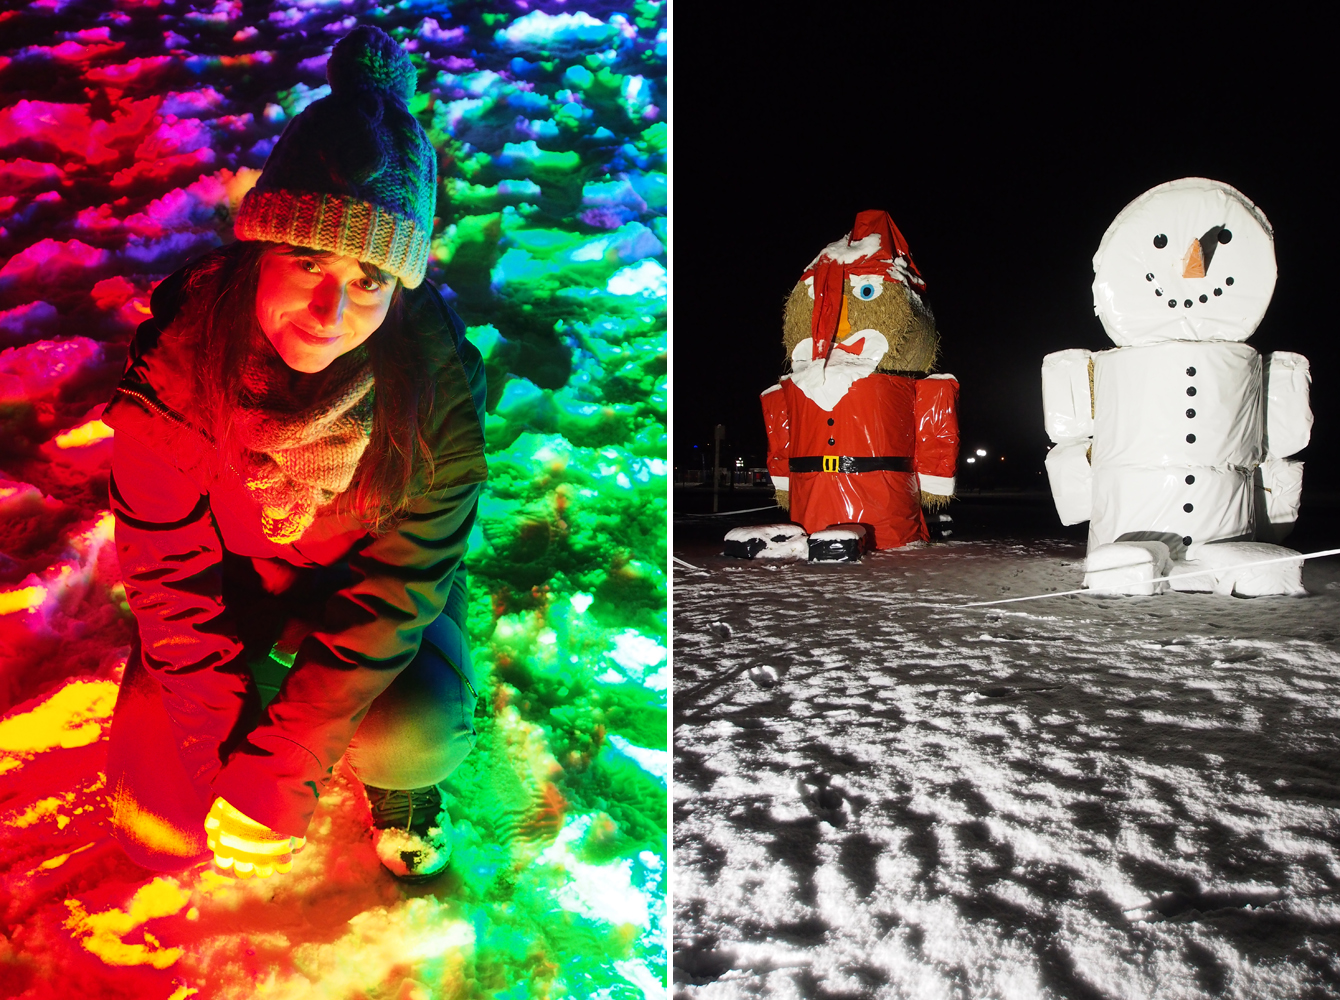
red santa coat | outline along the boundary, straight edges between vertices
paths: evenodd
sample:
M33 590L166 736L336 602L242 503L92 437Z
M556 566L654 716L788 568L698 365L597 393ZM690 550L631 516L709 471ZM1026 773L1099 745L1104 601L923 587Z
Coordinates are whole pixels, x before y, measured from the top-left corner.
M920 491L952 496L958 448L957 406L958 384L952 376L938 375L917 379L877 372L873 369L888 348L884 336L870 329L856 334L835 350L827 365L811 359L810 340L802 341L793 352L793 372L761 395L769 443L768 467L776 488L789 491L791 518L810 533L843 522L862 523L872 532L875 548L892 548L928 538L919 500ZM840 471L843 466L870 464L871 459L883 459L884 468L867 471ZM826 457L839 471L807 471Z

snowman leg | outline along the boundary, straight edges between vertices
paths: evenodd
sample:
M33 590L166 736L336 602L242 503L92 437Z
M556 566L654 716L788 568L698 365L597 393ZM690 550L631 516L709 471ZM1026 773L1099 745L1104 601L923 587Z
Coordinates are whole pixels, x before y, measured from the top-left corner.
M1171 565L1168 545L1158 541L1125 541L1100 545L1090 550L1086 559L1084 585L1096 593L1131 596L1150 596L1167 590L1167 583L1154 583L1156 579L1166 576Z
M1301 582L1303 560L1297 551L1281 546L1260 542L1211 542L1193 544L1187 551L1187 560L1176 564L1172 570L1171 588L1178 591L1202 592L1249 597L1276 595L1301 595L1306 593ZM1263 565L1259 563L1291 556L1299 558Z

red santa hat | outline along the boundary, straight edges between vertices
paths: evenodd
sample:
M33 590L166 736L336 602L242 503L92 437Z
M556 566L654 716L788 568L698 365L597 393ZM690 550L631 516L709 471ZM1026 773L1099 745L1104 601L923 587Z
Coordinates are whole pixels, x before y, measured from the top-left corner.
M846 237L829 245L819 254L802 275L802 280L812 279L814 303L812 318L812 359L827 360L836 337L847 280L856 275L878 275L917 290L925 289L925 283L913 261L905 239L887 212L879 210L868 210L858 213L852 230Z

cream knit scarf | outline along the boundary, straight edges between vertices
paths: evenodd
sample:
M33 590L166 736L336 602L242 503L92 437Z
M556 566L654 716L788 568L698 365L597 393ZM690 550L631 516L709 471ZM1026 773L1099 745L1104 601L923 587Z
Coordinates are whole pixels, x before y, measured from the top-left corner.
M369 441L373 412L373 376L366 350L361 347L339 358L321 373L307 374L292 371L266 341L245 366L236 422L242 449L244 485L261 508L262 530L268 539L281 545L297 541L314 521L317 510L347 490Z

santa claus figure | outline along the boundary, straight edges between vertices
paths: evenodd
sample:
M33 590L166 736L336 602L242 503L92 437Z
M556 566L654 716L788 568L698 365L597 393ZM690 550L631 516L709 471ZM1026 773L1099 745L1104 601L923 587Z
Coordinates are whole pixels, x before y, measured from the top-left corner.
M1275 352L1265 359L1246 343L1264 315L1277 281L1273 234L1265 215L1239 191L1215 180L1185 178L1154 187L1127 206L1109 227L1094 258L1094 309L1116 348L1095 353L1071 349L1046 356L1042 373L1046 429L1056 444L1045 461L1058 512L1066 524L1090 521L1085 585L1111 593L1150 594L1171 588L1253 596L1301 591L1301 558L1275 544L1297 517L1303 464L1287 458L1308 444L1311 426L1308 361L1297 353Z
M857 215L851 234L826 247L801 275L784 308L784 340L791 371L761 395L769 442L768 465L779 503L810 534L838 524L863 524L868 545L886 550L929 538L922 508L942 508L953 496L958 445L957 382L950 374L930 375L939 345L932 314L920 296L925 287L903 237L886 211L864 211Z

